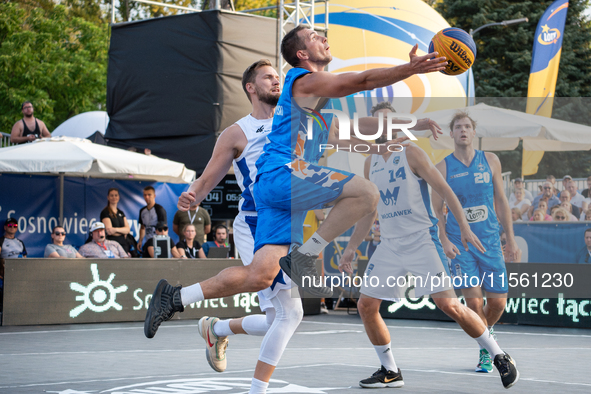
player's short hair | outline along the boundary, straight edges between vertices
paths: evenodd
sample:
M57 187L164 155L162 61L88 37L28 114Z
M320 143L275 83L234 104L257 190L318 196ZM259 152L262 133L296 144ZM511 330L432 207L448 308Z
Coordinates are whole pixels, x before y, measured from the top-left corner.
M306 48L304 39L301 38L298 33L302 30L309 28L304 25L298 25L284 36L281 43L281 53L286 62L293 67L297 67L299 63L299 59L297 56L297 52L300 50L305 50Z
M151 190L152 191L155 193L155 190L153 186L149 185L150 186L146 186L143 190L144 192L147 191Z
M242 78L242 85L243 89L246 94L248 99L252 102L250 95L246 88L246 84L255 82L257 72L259 68L266 66L272 66L271 60L266 59L262 59L255 62L248 67L244 72Z
M32 106L32 102L28 101L24 101L21 106L21 110L23 109L26 104L31 104Z
M396 111L393 107L391 103L388 101L383 101L373 106L370 111L372 116L374 116L375 112L376 112L383 109L389 109L390 111L395 113Z
M466 118L468 118L472 124L473 129L475 129L477 124L475 120L472 119L466 111L460 111L456 112L449 125L450 131L453 131L453 128L456 121Z

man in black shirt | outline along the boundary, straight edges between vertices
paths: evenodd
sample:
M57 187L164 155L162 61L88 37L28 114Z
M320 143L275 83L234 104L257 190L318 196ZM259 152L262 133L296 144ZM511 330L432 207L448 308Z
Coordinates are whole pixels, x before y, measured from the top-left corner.
M160 222L167 223L167 214L164 208L160 205L155 203L155 189L151 186L146 186L143 191L143 195L147 205L140 209L139 216L140 232L139 236L138 249L142 249L143 244L155 235L156 227L157 223Z
M26 100L21 107L23 115L23 119L16 122L13 127L11 133L11 142L13 143L20 144L33 141L38 138L46 138L51 137L51 135L43 121L37 119L33 116L34 110L32 103Z
M166 222L158 222L156 226L156 231L155 235L160 236L164 236L168 237L168 241L170 245L171 256L163 256L170 258L181 258L185 257L181 255L177 249L173 241L168 236L168 227ZM144 246L144 251L143 258L155 258L155 250L154 237L147 240Z

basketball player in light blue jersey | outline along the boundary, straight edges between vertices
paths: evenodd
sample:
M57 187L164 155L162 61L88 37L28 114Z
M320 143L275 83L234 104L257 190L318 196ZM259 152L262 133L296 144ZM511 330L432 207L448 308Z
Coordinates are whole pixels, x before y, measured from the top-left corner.
M229 127L218 138L211 158L203 173L179 199L178 208L184 211L200 203L228 172L229 168L233 165L238 184L242 190L242 197L239 204L239 213L234 222L234 241L244 265L249 266L253 260L254 240L257 223L256 207L252 194L252 187L256 174L255 162L259 158L267 136L271 132L273 112L280 93L279 76L268 60L263 59L254 63L245 70L242 81L243 88L252 104L252 112ZM260 386L266 384L266 371L275 367L303 314L301 299L290 296L291 281L279 271L272 286L258 292L260 308L266 315L252 315L240 319L224 320L206 316L199 321L198 329L206 344L206 358L212 368L218 372L223 372L227 367L226 350L229 336L237 334L264 336L254 377L251 393L263 392ZM145 333L148 338L153 337L161 323L172 318L175 312L182 312L185 306L204 299L203 292L208 292L212 286L223 286L223 278L230 276L237 266L223 271L215 277L200 283L185 287L173 287L164 279L159 282L149 306L145 323ZM248 275L244 280L256 284L256 278ZM235 288L227 288L225 293L234 294Z
M433 195L437 194L443 197L452 211L459 215L463 210L454 193L421 148L411 143L401 152L370 156L365 160L364 176L377 186L380 194L377 210L377 216L380 223L381 241L369 262L360 290L361 294L358 304L359 312L370 340L381 362L381 368L370 377L359 382L361 387L368 388L400 387L404 385L402 375L394 359L389 331L379 312L382 300L404 299L406 288L399 278L404 278L410 271L416 278L414 285L414 297L431 296L438 307L461 326L463 330L496 357L495 362L499 369L504 387L509 388L515 384L519 375L510 357L502 351L478 315L458 301L446 270L447 260L437 234L437 220L432 213L428 185L433 188ZM369 230L373 217L359 221L339 263L339 269L352 273L351 263L362 240ZM460 216L459 224L462 249L468 251L468 244L483 253L484 249L464 217Z
M454 282L454 286L462 291L468 307L476 312L491 331L493 326L499 319L505 309L508 290L508 282L505 261L514 261L517 249L513 231L511 212L503 187L500 161L494 153L474 150L473 141L476 134L476 122L464 112L458 112L453 118L450 124L450 135L454 141L455 151L436 166L461 202L465 218L486 249L484 253L471 246L467 252L458 253L461 243L457 212L451 212L445 217L443 210L444 201L437 195L433 194L433 205L436 215L439 220L440 237L445 253L450 260L450 269L453 277L464 280ZM486 349L481 348L476 372L492 372L491 356ZM501 245L499 231L499 220L507 236L504 258ZM484 307L482 290L484 290L487 300Z

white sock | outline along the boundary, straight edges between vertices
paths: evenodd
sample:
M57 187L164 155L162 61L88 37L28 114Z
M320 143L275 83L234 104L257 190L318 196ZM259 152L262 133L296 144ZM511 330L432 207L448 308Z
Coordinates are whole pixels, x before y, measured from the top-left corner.
M319 255L328 244L329 243L325 240L316 232L297 250L301 253L311 256L315 256Z
M267 332L270 326L266 315L262 315L252 315L244 317L242 321L242 327L248 335L260 336L264 336ZM271 323L273 321L271 318Z
M499 354L504 354L504 353L499 346L492 336L487 327L482 335L475 339L481 347L486 349L492 357L494 359L495 356Z
M213 328L214 334L218 337L224 337L232 335L236 335L231 331L230 326L230 320L219 320L214 324Z
M180 292L181 294L181 300L184 307L195 302L202 301L204 300L204 296L201 287L199 283L186 287L181 288Z
M268 382L264 382L257 379L253 377L251 383L251 387L249 393L250 394L265 394L269 384Z
M391 347L391 342L386 345L380 346L373 346L379 358L381 363L387 370L397 372L398 368L394 359Z
M493 326L488 326L488 330L490 331L491 330ZM484 348L480 343L479 345L480 349L484 349Z

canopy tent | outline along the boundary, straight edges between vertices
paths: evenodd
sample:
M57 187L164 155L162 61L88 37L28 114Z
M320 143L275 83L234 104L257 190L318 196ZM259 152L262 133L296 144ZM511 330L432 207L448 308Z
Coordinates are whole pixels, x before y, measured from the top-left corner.
M195 172L186 168L184 164L168 160L96 144L84 139L67 137L54 137L37 140L28 144L23 144L0 149L0 173L48 174L60 175L60 195L59 210L61 223L63 216L63 180L64 176L135 180L143 180L173 183L191 183L195 178Z
M591 127L579 124L513 110L500 108L481 103L474 106L430 112L416 116L420 118L427 117L435 121L445 130L456 112L461 111L467 112L477 123L474 144L474 148L491 151L514 150L522 139L524 150L533 151L574 151L591 149ZM432 139L428 131L421 134L413 132L416 136L422 136L430 138L431 146L435 149L454 149L453 139L446 133L439 137L437 141Z
M81 138L87 138L99 131L104 137L109 121L109 117L106 111L92 111L88 112L82 113L68 119L57 127L52 133L52 136L63 136Z

